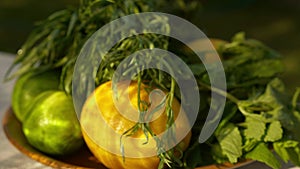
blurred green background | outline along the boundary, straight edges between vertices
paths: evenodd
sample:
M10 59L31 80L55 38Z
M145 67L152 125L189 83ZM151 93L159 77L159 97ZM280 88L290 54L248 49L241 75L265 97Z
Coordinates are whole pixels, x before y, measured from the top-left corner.
M300 9L300 0L263 0L265 1L256 0L199 0L200 4L197 9L188 14L183 12L173 13L182 17L187 18L196 25L209 37L219 38L229 40L236 33L240 31L244 31L248 38L253 38L258 39L277 51L283 55L286 68L286 73L282 75L291 92L296 86L300 86ZM37 0L1 0L0 5L0 51L15 53L25 40L31 30L33 29L36 22L45 18L55 11L71 6L77 6L80 0L53 0L55 1L45 0L41 1ZM185 0L187 6L191 5L196 0Z

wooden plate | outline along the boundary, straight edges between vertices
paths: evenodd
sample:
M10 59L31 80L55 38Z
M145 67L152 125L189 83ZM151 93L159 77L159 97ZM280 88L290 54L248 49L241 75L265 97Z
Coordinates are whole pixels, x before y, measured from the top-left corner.
M102 165L92 154L89 150L86 145L82 147L79 151L73 154L68 156L54 157L44 154L31 146L26 139L22 131L21 124L18 120L14 114L12 109L10 107L6 112L3 118L3 128L6 135L9 141L21 152L31 158L39 162L51 167L56 168L62 168L85 169L108 169ZM253 161L249 161L231 165L233 164L212 165L195 168L198 169L227 169L231 168L231 169L246 165Z

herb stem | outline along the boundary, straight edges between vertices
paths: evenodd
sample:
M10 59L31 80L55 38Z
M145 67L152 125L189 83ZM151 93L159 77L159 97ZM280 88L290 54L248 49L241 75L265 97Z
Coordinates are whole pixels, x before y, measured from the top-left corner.
M297 106L297 101L299 97L300 93L300 88L299 86L296 90L295 94L293 96L292 101L292 105L295 110Z
M198 80L197 82L200 83L198 84L210 90L211 91L216 93L225 97L236 104L237 104L241 101L239 99L227 92L223 90L219 89L215 87L210 86Z

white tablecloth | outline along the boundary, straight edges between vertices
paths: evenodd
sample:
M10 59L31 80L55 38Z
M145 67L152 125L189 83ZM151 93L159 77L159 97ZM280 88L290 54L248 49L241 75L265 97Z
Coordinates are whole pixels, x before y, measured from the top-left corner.
M0 131L0 169L50 169L50 168L29 158L21 153L14 147L10 144L5 135L2 128ZM7 109L10 105L11 94L14 83L14 81L11 81L4 83L3 82L4 75L8 68L12 64L14 57L14 55L6 53L0 52L0 115L1 121L4 114ZM270 168L258 162L256 162L249 165L239 168L242 169L270 169ZM291 167L291 165L284 165L282 169L300 169L299 167Z

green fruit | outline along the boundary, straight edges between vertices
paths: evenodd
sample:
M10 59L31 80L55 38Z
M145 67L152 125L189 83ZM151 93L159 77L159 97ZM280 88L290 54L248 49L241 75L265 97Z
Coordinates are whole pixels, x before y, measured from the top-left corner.
M22 122L23 122L24 118L26 115L27 110L30 105L35 97L41 93L48 90L58 90L60 75L60 71L58 70L50 70L52 71L40 72L42 73L30 72L25 74L19 78L16 82L13 90L12 99L12 107L17 118Z
M34 100L32 105L30 106L28 115L25 119L23 123L23 131L28 141L32 146L41 151L48 154L55 155L62 155L69 154L79 149L83 144L83 140L80 126L74 107L71 97L66 95L63 91L46 91L37 96Z

